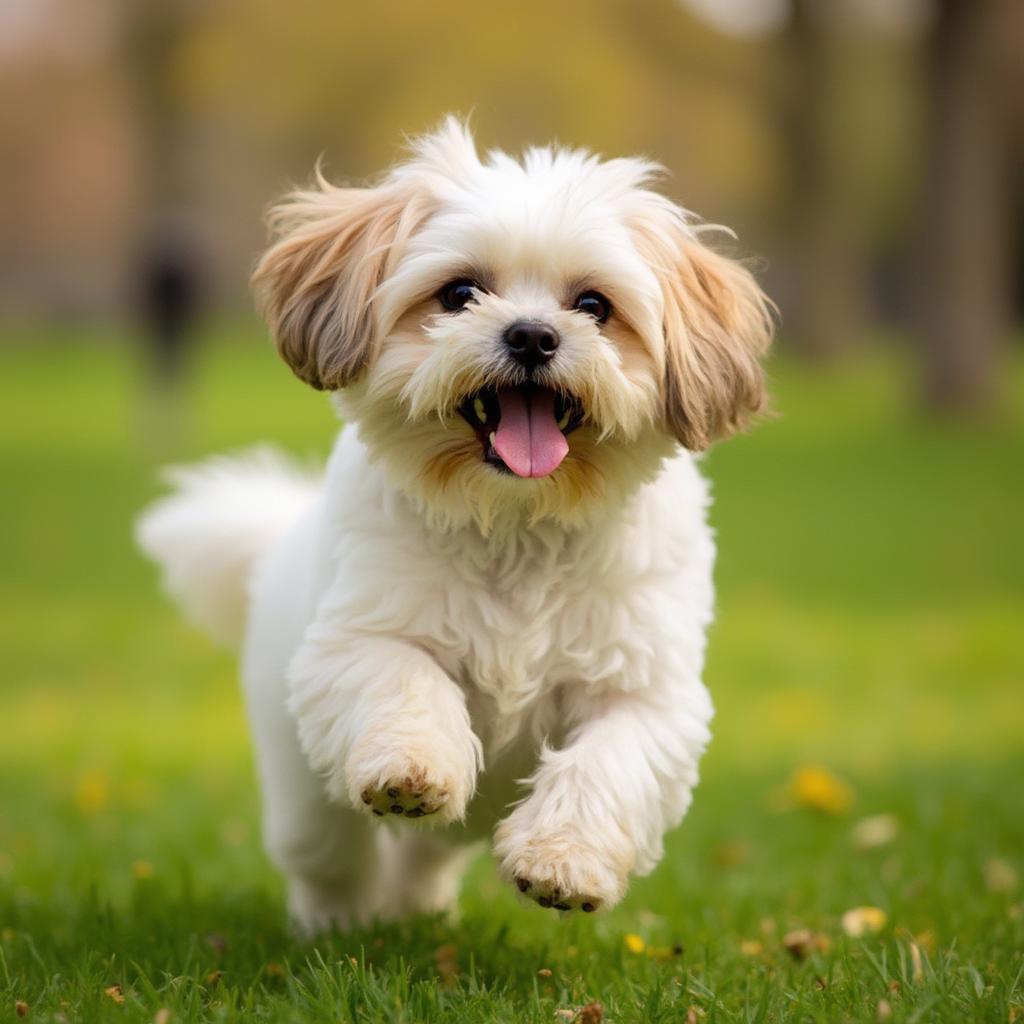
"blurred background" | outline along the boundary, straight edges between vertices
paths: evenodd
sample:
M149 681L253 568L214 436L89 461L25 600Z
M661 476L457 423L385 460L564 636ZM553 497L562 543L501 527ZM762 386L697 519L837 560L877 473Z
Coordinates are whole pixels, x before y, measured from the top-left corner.
M772 815L796 799L830 813L894 813L908 833L932 837L948 883L986 893L984 866L996 862L1015 888L1023 845L1021 779L1024 677L1024 364L1021 323L1024 312L1024 5L1017 0L518 0L514 3L170 0L4 0L0 12L0 310L0 471L5 491L0 540L1 777L0 882L27 921L49 900L73 905L87 883L113 894L189 859L199 891L276 890L259 852L256 799L233 661L181 622L130 542L133 516L158 489L157 465L266 440L320 458L336 429L327 401L292 379L252 313L246 278L263 241L262 211L285 187L308 180L318 156L334 180L364 181L400 155L403 136L430 128L448 111L470 113L481 145L511 149L553 139L610 155L644 153L669 167L667 193L708 220L732 226L782 312L782 331L770 367L777 416L709 454L719 545L720 614L711 641L707 676L720 711L700 796L669 861L636 899L672 883L697 898L706 865L774 857L802 880L816 877L797 851L823 846L802 824L785 843ZM860 856L828 842L829 856L857 871ZM750 884L774 887L783 870L753 872Z
M530 0L485 12L457 0L428 5L401 0L382 6L310 1L300 12L273 0L133 4L116 0L7 0L0 15L0 130L4 139L0 308L8 322L111 324L136 307L180 306L179 317L248 310L247 274L263 239L261 212L286 185L305 181L321 154L329 174L354 182L376 173L396 158L403 135L432 127L445 111L472 112L481 143L513 148L550 138L609 154L644 153L671 169L670 193L706 218L735 227L747 251L764 255L766 283L785 313L784 344L809 360L834 360L854 352L879 328L898 332L919 361L919 392L937 408L984 410L997 398L1002 363L1022 307L1024 74L1024 12L1014 0L567 0L552 4Z

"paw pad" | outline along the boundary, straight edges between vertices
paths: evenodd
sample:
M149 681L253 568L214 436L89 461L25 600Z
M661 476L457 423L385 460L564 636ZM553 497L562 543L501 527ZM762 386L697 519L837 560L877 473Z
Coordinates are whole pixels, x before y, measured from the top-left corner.
M597 898L586 894L565 892L549 883L535 881L519 875L514 881L520 893L537 903L540 907L565 912L579 910L585 913L591 913L599 909L601 901Z
M447 803L448 791L411 776L389 780L381 787L366 787L360 794L362 803L378 818L391 815L414 819L435 815Z

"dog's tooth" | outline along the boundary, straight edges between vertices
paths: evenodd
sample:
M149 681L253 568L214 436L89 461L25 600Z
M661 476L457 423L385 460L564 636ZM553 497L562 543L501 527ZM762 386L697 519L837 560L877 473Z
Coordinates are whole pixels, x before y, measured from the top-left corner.
M560 420L558 421L557 425L560 430L564 430L568 425L571 419L571 410L567 408Z
M489 435L489 442L492 447L494 447L495 443L496 432L492 431Z
M486 423L487 419L486 411L482 398L478 397L474 399L473 405L475 413L481 423Z

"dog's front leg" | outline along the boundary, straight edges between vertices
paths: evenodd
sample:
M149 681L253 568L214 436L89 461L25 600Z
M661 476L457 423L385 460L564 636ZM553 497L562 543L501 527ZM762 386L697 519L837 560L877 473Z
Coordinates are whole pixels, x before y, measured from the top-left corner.
M330 798L377 816L393 815L444 824L463 817L482 761L481 744L472 730L463 692L428 653L411 643L392 637L315 633L307 637L290 666L290 709L297 720L300 742L314 770L323 775Z
M650 871L661 857L663 832L678 823L687 808L698 777L697 764L707 742L712 705L700 682L679 692L656 697L647 690L637 693L616 693L597 698L582 694L570 696L575 722L561 750L544 749L530 783L533 791L497 828L494 847L502 874L530 899L544 907L589 912L618 903L624 893L630 873Z

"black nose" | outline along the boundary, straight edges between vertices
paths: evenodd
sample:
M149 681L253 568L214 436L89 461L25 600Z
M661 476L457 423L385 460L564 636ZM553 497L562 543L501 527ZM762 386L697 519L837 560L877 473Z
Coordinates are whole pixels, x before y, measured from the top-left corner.
M552 358L559 345L559 336L553 328L543 322L522 320L511 324L504 333L504 340L512 357L530 371L544 364Z

